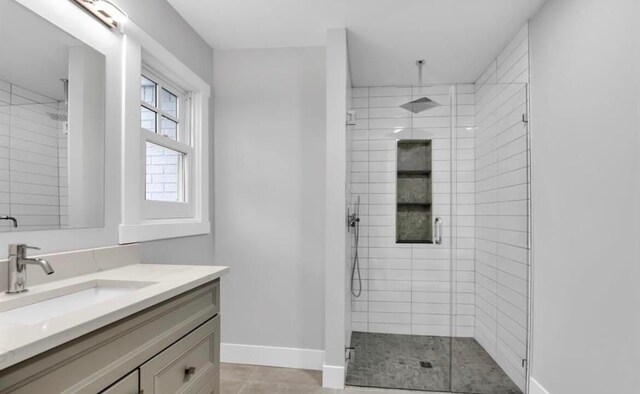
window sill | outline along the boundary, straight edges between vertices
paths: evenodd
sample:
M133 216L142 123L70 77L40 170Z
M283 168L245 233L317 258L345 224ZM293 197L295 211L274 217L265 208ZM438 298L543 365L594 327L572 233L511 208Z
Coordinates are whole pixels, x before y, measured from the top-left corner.
M209 234L211 231L211 225L209 221L204 222L192 221L165 221L161 222L156 222L133 225L119 225L119 243L122 244L172 238Z

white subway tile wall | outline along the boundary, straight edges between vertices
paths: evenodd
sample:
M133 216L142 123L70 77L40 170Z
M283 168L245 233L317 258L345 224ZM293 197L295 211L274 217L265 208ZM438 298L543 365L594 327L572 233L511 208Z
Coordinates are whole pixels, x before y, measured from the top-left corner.
M363 281L363 291L360 297L352 297L351 323L353 331L406 334L450 336L474 336L474 303L475 181L473 173L475 163L474 136L475 92L474 85L457 85L452 91L449 85L418 88L387 87L353 88L351 104L356 113L357 125L349 126L350 190L352 204L360 195L360 246L359 250ZM420 244L395 244L396 165L396 143L397 139L432 139L433 216L442 217L444 234L442 245ZM397 106L425 95L443 105L416 115ZM452 240L452 220L455 224L456 240ZM452 127L455 131L452 140Z
M524 26L476 83L476 117L477 129L475 141L476 216L475 293L475 338L519 387L524 390L526 378L526 371L521 360L526 358L528 311L528 190L529 186L527 128L522 116L527 113L528 51L528 27Z
M69 189L68 166L68 136L65 130L65 125L59 124L63 127L59 127L58 132L58 165L59 187L60 224L61 228L69 228Z
M48 113L58 113L58 103L51 99L0 80L0 213L15 216L19 223L19 228L13 229L5 222L0 224L0 231L42 230L59 228L61 224L60 198L62 193L66 199L66 141L66 137L62 136L62 122L52 119ZM64 142L65 148L60 148ZM65 167L61 168L62 161Z

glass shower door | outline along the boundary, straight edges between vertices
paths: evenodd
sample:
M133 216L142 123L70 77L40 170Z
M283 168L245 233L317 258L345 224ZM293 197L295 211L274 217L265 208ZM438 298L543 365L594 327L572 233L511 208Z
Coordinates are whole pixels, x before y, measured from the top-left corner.
M349 129L350 153L350 190L352 203L359 194L361 202L360 209L359 254L362 278L362 294L358 297L352 295L351 358L348 363L346 383L350 385L394 389L449 391L451 387L452 305L452 160L454 104L451 85L417 87L376 87L356 88L352 90L352 104L359 122ZM409 112L400 105L426 97L439 105L417 113ZM436 217L441 221L441 226L435 226ZM434 243L435 238L441 238L441 242Z
M451 391L458 393L491 394L519 394L525 391L528 332L528 295L529 203L528 97L526 84L484 84L475 85L474 91L463 87L456 95L458 114L468 112L467 103L473 103L475 117L456 116L457 123L454 129L453 164L453 259L452 316Z
M360 197L359 257L362 279L362 293L351 297L351 348L346 381L348 385L397 389L487 394L524 392L528 339L529 163L526 84L485 84L452 86L361 88L353 89L352 107L356 110L357 124L349 128L349 192L352 205ZM412 150L411 145L419 146L421 160L427 158L430 165L405 166L398 149ZM398 106L425 96L441 105L418 113L406 111ZM439 236L442 243L432 242Z

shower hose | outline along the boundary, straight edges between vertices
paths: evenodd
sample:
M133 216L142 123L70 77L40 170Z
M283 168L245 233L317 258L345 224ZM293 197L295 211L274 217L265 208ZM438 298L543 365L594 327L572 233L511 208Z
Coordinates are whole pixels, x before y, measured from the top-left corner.
M362 289L362 282L360 269L358 252L359 246L359 220L355 220L354 223L355 251L354 253L353 262L351 269L351 292L353 296L357 298L361 295ZM357 275L358 284L357 291L354 286L355 276Z

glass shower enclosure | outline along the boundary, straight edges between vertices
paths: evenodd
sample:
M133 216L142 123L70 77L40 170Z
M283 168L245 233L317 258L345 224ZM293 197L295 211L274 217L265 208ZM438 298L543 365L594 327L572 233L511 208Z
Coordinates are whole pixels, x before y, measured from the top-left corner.
M351 281L355 287L362 286L359 296L351 295L349 344L346 384L355 386L484 394L523 393L526 389L529 306L529 175L528 96L526 84L486 84L477 84L401 87L364 87L351 89L351 105L356 114L356 124L348 127L348 150L347 203L360 199L358 256L362 281ZM437 104L416 114L399 106L425 96ZM347 253L347 266L353 268L356 243L351 242L351 251Z

